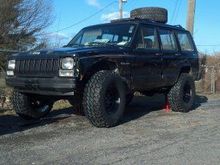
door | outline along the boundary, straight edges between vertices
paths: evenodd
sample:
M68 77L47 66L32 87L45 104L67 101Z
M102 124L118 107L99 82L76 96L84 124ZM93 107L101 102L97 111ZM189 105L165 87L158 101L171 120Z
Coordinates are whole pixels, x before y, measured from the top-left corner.
M191 36L189 32L181 31L177 31L179 32L176 32L177 39L182 53L183 59L186 61L184 65L188 64L191 68L191 70L195 79L198 78L199 72L199 68L198 53L196 49L195 45Z
M142 25L139 29L136 42L134 51L133 51L135 56L135 60L133 64L132 69L133 84L136 90L137 89L142 90L146 90L156 88L161 86L161 65L162 55L160 51L157 32L156 28L148 25Z
M175 34L172 30L164 28L159 28L159 30L158 31L161 44L160 43L163 56L162 71L162 79L161 84L162 82L163 86L169 86L174 84L179 75L179 66L181 66L181 61L182 55L180 51L179 50L175 35Z

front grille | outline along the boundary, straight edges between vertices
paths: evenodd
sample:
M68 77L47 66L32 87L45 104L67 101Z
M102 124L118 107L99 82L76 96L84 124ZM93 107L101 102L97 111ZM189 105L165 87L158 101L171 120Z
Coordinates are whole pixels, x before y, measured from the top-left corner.
M59 65L59 60L57 59L19 59L21 60L16 60L15 74L16 76L27 77L53 77L58 75Z

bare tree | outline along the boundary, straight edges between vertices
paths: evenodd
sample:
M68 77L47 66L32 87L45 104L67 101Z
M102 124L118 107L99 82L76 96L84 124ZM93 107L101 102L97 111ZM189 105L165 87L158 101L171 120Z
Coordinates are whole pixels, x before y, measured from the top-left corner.
M0 0L0 49L10 49L23 51L33 49L40 46L45 45L40 42L40 35L52 22L52 8L53 6L50 0Z
M49 0L0 0L0 5L1 3L0 10L0 32L1 36L0 41L0 47L5 48L24 50L30 49L34 47L37 41L37 36L47 27L51 24L51 16L52 6Z

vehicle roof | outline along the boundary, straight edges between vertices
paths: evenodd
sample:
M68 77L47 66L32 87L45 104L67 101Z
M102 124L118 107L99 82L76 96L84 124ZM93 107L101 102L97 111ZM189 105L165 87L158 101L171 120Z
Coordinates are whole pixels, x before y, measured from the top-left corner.
M172 25L160 23L149 20L143 19L133 18L135 19L131 18L126 18L128 19L122 19L114 20L109 23L99 24L86 27L84 28L91 28L101 26L115 25L119 24L117 25L133 23L134 24L147 24L155 26L168 28L181 31L185 31L189 32L180 25Z

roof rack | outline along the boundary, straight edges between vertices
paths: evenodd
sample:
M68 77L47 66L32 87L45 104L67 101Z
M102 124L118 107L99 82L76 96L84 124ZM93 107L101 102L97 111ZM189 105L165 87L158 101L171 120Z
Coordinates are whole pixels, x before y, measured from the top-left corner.
M140 21L148 23L154 23L160 25L167 26L171 26L176 28L186 30L180 25L172 25L160 23L152 20L147 19L133 18L125 18L121 19L111 20L111 23L118 23L122 22L123 24L123 22L134 21Z
M149 22L153 22L157 23L155 21L148 19L134 18L121 18L123 19L119 19L111 20L111 23L126 22L129 21L136 21L134 20L141 21Z
M176 27L184 29L181 25L173 25Z

